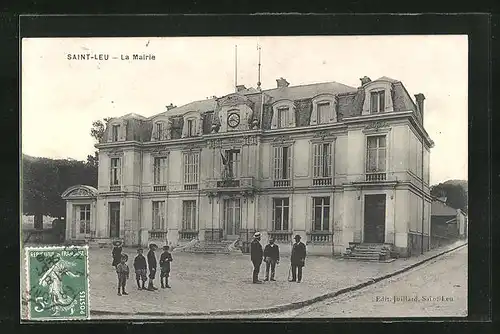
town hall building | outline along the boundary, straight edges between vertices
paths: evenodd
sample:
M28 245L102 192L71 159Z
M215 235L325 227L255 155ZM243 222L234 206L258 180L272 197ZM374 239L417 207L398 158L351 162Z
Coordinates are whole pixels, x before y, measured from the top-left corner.
M95 146L99 149L98 189L83 185L71 187L62 196L67 201L66 223L66 239L70 241L95 239L106 240L122 239L126 246L147 245L152 242L180 246L190 242L251 240L255 231L261 231L263 244L271 237L276 238L278 244L290 244L295 234L301 235L309 254L343 254L356 244L386 244L399 256L409 256L429 249L431 206L429 183L429 156L433 143L423 127L425 95L417 94L414 101L400 81L385 77L374 80L364 76L358 88L334 82L292 86L283 78L277 79L277 88L264 90L237 86L235 92L225 96L196 101L179 107L167 106L166 111L150 117L131 114L109 120L102 141Z

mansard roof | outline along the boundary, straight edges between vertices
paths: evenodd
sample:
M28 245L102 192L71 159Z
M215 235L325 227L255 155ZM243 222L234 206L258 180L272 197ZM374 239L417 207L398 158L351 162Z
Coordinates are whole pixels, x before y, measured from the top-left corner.
M326 82L324 83L319 83L309 84L279 88L264 90L264 92L275 100L275 101L283 99L293 100L299 100L307 98L312 98L318 95L323 94L333 94L335 95L345 93L356 92L356 88L335 82Z

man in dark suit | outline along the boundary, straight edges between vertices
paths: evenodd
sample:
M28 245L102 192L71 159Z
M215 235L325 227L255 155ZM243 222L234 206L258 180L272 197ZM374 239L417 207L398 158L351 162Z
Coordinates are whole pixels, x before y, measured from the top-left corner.
M264 253L264 260L266 263L266 276L265 281L269 281L269 269L271 269L271 281L275 281L274 276L275 278L275 268L277 263L278 265L279 261L279 248L277 244L275 244L275 240L276 239L272 238L269 240L269 244L265 246Z
M254 239L251 243L251 260L253 264L254 268L253 273L253 283L262 283L262 281L258 281L258 277L263 257L263 250L261 244L260 245L261 236L260 232L256 232L254 235Z
M149 245L149 251L147 255L147 258L149 270L149 281L147 290L151 291L158 290L154 285L153 283L155 278L155 276L157 269L157 261L155 253L158 247L156 244L153 243Z
M291 258L292 280L290 281L300 283L302 278L302 269L305 265L306 251L306 245L299 240L301 239L300 235L295 235L295 243L293 244Z

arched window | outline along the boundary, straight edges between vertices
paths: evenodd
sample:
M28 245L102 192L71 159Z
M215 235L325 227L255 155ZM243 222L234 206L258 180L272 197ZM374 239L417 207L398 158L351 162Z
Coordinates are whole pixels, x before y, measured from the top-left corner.
M310 121L310 125L325 124L337 121L336 112L336 100L334 96L330 94L324 94L317 96L312 100L313 104L313 109L311 115Z
M271 129L287 128L291 127L295 127L296 122L295 117L295 109L293 101L289 100L283 100L276 102L273 106L273 114L271 126Z

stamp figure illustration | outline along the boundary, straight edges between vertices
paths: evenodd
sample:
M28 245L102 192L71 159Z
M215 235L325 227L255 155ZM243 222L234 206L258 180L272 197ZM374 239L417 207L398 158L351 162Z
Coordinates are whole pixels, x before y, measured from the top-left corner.
M68 246L66 247L34 247L26 249L28 293L28 311L30 320L68 320L89 319L89 313L88 246Z

